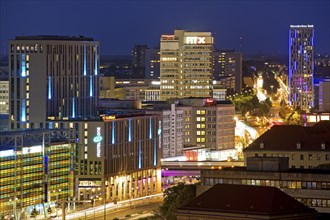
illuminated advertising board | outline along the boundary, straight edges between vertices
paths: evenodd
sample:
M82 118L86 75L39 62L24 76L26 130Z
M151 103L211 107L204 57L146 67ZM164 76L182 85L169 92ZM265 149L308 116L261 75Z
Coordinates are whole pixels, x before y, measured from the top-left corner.
M96 135L93 139L93 142L96 143L96 155L97 157L101 157L101 142L103 138L101 135L101 127L97 127L96 131Z
M22 154L38 153L42 152L42 146L40 145L37 146L25 147L22 148Z
M5 157L14 156L14 150L3 150L5 151L0 151L0 157Z

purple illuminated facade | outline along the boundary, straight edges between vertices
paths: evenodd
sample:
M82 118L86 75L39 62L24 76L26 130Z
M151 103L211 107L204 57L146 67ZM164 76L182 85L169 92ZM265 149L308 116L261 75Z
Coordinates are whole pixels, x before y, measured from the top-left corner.
M314 61L313 57L314 49L314 25L291 25L289 32L289 104L295 108L299 107L302 110L309 112L314 105L314 94L313 83Z

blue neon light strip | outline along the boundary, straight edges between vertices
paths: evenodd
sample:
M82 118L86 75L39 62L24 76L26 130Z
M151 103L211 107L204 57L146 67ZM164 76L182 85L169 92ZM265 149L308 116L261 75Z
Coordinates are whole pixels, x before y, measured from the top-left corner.
M48 174L48 166L49 162L48 164L49 159L48 161L48 156L46 156L48 155L44 156L44 173L47 174Z
M156 145L156 139L154 139L154 166L158 165L157 164L157 145L156 147L157 143Z
M152 118L149 118L149 139L152 139Z
M52 99L51 88L52 84L50 75L48 78L48 98L49 100Z
M26 101L23 99L21 103L21 122L26 122Z
M90 77L90 97L94 96L93 95L93 80L91 75Z
M128 142L131 142L132 140L132 121L133 120L129 119L128 124Z
M291 91L292 77L292 70L291 57L291 53L292 41L291 30L289 30L289 57L288 55L289 59L289 102L291 102L291 94L290 89Z
M97 50L97 46L95 46L95 65L94 69L95 75L98 75L98 71L97 73L98 67L97 69L98 65L98 58L97 53L98 55Z
M21 69L21 76L24 77L26 76L26 55L24 54L22 54L22 58Z
M115 144L115 121L112 121L112 144Z
M84 71L83 69L84 73L84 76L86 76L87 72L87 68L86 55L86 45L84 45Z
M142 152L141 145L141 141L139 141L139 145L138 156L138 168L141 169L142 167Z
M75 118L75 100L76 99L72 98L72 118Z

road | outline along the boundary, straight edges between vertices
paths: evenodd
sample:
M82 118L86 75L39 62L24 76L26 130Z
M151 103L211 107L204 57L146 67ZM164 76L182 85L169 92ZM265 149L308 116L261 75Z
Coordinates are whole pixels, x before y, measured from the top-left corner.
M158 201L159 202L154 202L137 207L129 207L129 208L114 210L110 212L112 213L106 214L106 218L107 220L111 220L115 218L122 219L138 219L144 217L146 217L152 215L152 210L155 210L163 203ZM100 213L96 216L87 216L86 220L92 219L99 220L104 220L104 213ZM85 218L79 218L82 220Z
M112 203L106 204L106 206L102 205L75 212L70 214L67 214L65 219L85 220L92 219L111 219L115 218L124 219L131 219L140 216L145 217L149 212L151 216L152 210L156 209L162 204L163 200L162 194L155 195L137 198L133 200L120 201L116 205ZM62 218L60 216L54 219L57 220L61 220ZM106 213L106 218L104 218L104 213ZM130 215L130 217L124 217Z

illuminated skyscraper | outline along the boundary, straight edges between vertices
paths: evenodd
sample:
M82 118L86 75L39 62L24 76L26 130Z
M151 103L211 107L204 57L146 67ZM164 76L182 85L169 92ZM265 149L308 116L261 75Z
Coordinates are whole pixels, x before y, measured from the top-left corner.
M300 109L308 112L314 105L313 73L314 69L314 61L313 57L314 47L314 25L291 25L289 33L289 104L295 108L299 107Z
M61 120L82 119L96 116L99 96L98 80L99 62L99 43L90 38L81 37L55 36L19 36L10 42L9 53L10 110L9 111L10 129L23 128L38 128L47 127L46 121L53 120Z
M200 97L211 97L213 73L213 66L212 62L213 50L213 38L210 32L190 32L183 30L175 30L173 35L161 35L160 59L161 100L165 100L175 98Z

